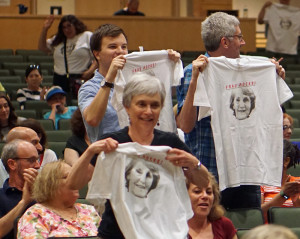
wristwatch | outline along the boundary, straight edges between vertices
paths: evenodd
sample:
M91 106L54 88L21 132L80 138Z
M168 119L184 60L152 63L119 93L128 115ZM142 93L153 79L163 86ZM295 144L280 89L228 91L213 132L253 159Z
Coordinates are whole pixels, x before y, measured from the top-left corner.
M101 88L102 87L114 88L114 84L106 81L104 80L102 80L100 84Z
M280 191L280 196L284 198L286 200L288 200L290 197L289 196L285 194L283 190Z

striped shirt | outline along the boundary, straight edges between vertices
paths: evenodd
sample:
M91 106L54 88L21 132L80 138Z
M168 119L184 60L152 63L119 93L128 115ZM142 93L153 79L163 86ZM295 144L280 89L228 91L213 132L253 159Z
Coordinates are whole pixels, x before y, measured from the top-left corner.
M17 100L20 104L20 107L24 106L26 101L29 100L35 100L39 101L40 99L40 94L42 89L40 87L38 91L34 91L30 90L27 88L22 88L17 91Z

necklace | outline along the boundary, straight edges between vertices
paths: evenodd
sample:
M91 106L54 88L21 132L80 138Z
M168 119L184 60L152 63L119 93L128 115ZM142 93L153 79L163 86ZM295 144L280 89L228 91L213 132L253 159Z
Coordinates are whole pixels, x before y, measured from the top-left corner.
M72 208L67 208L63 210L58 210L52 207L47 205L48 206L44 206L46 207L51 211L53 212L63 219L70 221L75 221L77 218L78 211L76 207L72 206Z

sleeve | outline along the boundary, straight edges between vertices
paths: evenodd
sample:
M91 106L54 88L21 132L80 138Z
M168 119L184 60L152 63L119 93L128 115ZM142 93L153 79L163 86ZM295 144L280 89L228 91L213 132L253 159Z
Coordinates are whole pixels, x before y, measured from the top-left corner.
M82 114L86 107L88 107L91 103L95 97L97 93L97 90L96 92L92 89L96 87L94 86L93 88L93 83L89 80L80 87L78 94L78 105Z
M17 94L17 100L20 104L21 106L24 105L25 105L26 99L25 93L23 89L18 89Z
M234 226L231 220L225 217L220 218L222 219L223 228L224 236L225 234L224 238L228 239L232 239L234 235L235 235L237 231Z
M49 119L50 113L52 112L48 112L44 114L43 118L45 119Z
M50 149L46 149L47 162L50 162L57 161L57 157L55 152L54 151Z
M24 214L21 218L18 223L18 231L17 238L20 239L40 239L47 238L49 234L49 230L47 225L43 223L46 221L43 218L37 210L30 208L24 213Z
M287 101L293 97L293 93L292 92L286 83L281 77L276 74L277 75L276 79L277 89L277 96L278 94L279 103L282 104Z
M46 40L46 44L47 48L53 52L54 50L54 49L51 45L55 37L54 35L52 38Z
M271 11L272 6L272 5L265 10L265 14L263 20L265 23L268 23L270 19L272 12L271 14L272 9Z
M192 71L192 67L193 66L189 65L184 69L184 77L182 77L180 81L180 85L176 88L177 97L178 105L178 113L180 112L182 107L183 107L184 101L185 100L191 78Z

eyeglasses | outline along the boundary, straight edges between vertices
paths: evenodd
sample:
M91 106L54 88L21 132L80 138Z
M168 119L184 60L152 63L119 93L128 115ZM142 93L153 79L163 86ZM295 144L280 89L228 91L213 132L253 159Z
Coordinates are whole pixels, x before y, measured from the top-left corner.
M40 160L39 159L38 157L23 158L16 157L18 158L12 158L15 160L19 160L24 159L28 161L30 163L35 163Z
M289 125L283 125L283 130L285 130L289 129L293 130L293 126L292 125L288 126Z
M41 67L38 65L32 64L34 65L29 65L29 68L32 69L39 69Z
M228 37L238 37L239 41L242 41L243 39L243 35L241 34L239 35L235 34L237 35L227 36Z

